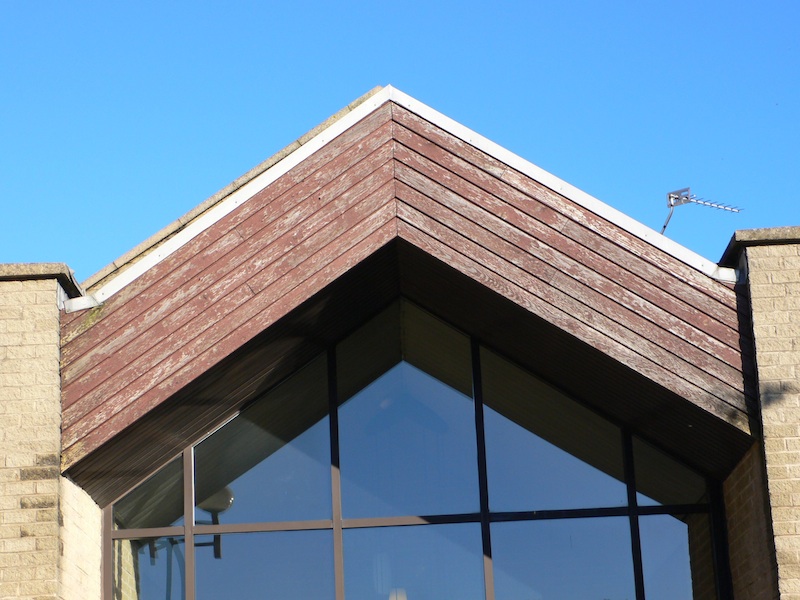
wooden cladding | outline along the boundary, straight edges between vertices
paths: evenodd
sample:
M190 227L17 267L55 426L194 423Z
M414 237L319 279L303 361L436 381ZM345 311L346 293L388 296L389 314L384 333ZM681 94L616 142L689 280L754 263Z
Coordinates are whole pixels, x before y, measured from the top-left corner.
M93 310L65 316L62 323L63 469L68 469L120 434L393 240L402 240L554 327L665 390L742 431L748 431L736 299L733 286L720 283L394 103L387 102Z

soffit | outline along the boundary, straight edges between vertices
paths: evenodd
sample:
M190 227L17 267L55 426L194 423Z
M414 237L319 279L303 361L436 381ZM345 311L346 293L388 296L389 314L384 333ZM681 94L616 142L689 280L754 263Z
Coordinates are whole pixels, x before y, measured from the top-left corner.
M364 288L383 290L394 298L401 289L440 315L448 312L440 304L452 303L454 315L444 315L500 348L519 345L522 355L514 359L528 367L532 361L543 364L534 370L556 385L563 379L582 398L602 386L624 396L618 417L633 422L669 411L671 405L689 426L691 415L706 415L733 430L748 432L736 289L709 276L708 272L634 233L614 216L587 207L523 171L510 157L506 162L393 99L371 106L355 121L276 175L263 187L253 187L227 212L107 297L101 306L64 316L63 329L64 468L69 468L158 415L161 425L144 428L159 439L172 437L182 443L197 431L167 416L179 413L185 421L205 427L260 392L267 379L250 361L260 361L264 343L256 341L273 335L281 341L268 344L273 361L294 368L320 345L300 343L295 358L292 335L279 334L280 324L316 297L316 308L311 311L324 311L318 297L361 264L383 264L380 252L397 240L434 263L448 265L457 282L452 289L464 289L463 299L442 294L437 282L441 274L422 277L426 261L394 260L384 265L387 275ZM488 294L516 308L497 313L505 316L502 337L480 329L481 322L493 322L488 317L463 316L456 308ZM198 381L223 381L234 389L188 408L175 398L185 398ZM539 324L526 344L515 336L516 320L525 317ZM357 300L369 308L387 299L379 292L371 292ZM352 310L353 318L337 317L344 323L365 316L352 299L340 305ZM156 455L171 446L163 440L147 446ZM322 342L337 337L306 331L302 339L318 337ZM561 352L534 352L534 348L560 348ZM326 320L303 319L308 327ZM625 384L609 384L610 373ZM622 392L627 385L640 400ZM251 355L251 343L262 350Z

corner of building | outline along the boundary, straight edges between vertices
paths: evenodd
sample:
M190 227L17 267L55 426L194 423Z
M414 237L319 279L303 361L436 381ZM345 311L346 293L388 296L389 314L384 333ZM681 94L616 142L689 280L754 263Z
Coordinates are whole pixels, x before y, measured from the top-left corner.
M748 309L742 318L749 318L752 331L752 357L757 416L761 435L756 447L745 457L726 483L733 492L729 498L729 527L747 533L737 547L736 538L731 539L732 570L736 548L742 553L741 568L751 570L745 579L750 586L742 598L800 598L800 226L737 231L723 256L723 262L738 265L742 275L740 280L746 289ZM749 525L737 524L735 511L744 504L749 504ZM765 540L777 568L758 564L763 561ZM766 527L754 526L759 511L766 512ZM771 593L753 594L769 588L777 588ZM772 583L765 576L771 572Z
M60 473L61 434L60 315L65 300L83 294L68 267L60 263L0 264L0 598L72 600L100 599L101 512L89 496Z

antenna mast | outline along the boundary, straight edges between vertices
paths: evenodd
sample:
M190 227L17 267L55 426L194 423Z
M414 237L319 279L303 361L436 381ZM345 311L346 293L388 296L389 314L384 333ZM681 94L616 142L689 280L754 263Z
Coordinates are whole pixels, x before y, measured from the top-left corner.
M669 208L669 213L660 233L664 233L671 218L675 207L678 206L691 203L736 213L742 211L739 208L723 204L707 201L696 197L696 195L690 193L690 188L687 187L667 194L667 205Z

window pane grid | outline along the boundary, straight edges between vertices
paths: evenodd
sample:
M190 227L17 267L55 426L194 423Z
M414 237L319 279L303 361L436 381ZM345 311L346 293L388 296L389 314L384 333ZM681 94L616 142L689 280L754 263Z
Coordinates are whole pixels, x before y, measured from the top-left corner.
M637 442L630 431L621 430L621 450L627 504L622 506L590 506L574 508L535 510L491 510L491 474L488 470L484 415L482 350L476 339L469 340L473 383L473 404L476 442L475 462L479 511L448 514L404 515L344 518L342 508L339 415L341 408L335 346L327 352L327 378L328 426L330 433L330 478L332 519L232 523L200 522L196 518L194 446L186 447L183 456L183 522L177 526L113 529L106 534L111 540L164 539L198 540L198 536L213 537L217 545L220 536L235 534L265 534L296 531L331 530L333 547L334 599L345 600L345 532L350 530L479 524L484 566L484 592L486 600L495 600L493 554L491 532L494 524L571 520L627 517L631 540L632 568L637 600L645 600L646 574L642 561L642 541L640 537L640 518L668 516L684 521L691 515L710 514L712 509L709 501L687 504L640 504L636 480L644 467L635 463L634 447ZM197 600L195 568L195 543L185 544L182 568L186 579L184 590L186 600ZM402 597L393 591L392 599Z

